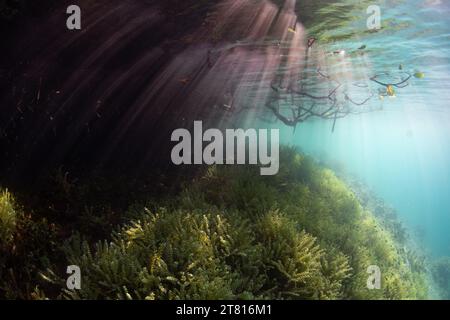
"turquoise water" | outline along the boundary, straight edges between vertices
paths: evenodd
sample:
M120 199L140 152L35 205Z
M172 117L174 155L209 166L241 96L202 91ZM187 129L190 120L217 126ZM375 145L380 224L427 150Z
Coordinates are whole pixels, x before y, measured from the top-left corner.
M418 234L426 250L435 256L450 255L450 106L450 2L415 0L390 5L389 1L381 3L382 17L393 29L385 32L369 33L334 43L328 44L329 50L352 50L366 44L367 51L364 57L351 57L353 66L352 72L370 75L381 72L392 72L401 68L413 73L419 71L425 73L425 78L411 80L408 87L396 90L396 98L372 99L371 103L384 107L382 111L347 117L338 121L334 132L331 132L332 121L314 120L299 125L294 134L292 128L277 126L282 129L282 142L299 146L306 153L359 179L387 203L395 208L400 218L410 230ZM358 30L364 27L366 20L362 18L347 28Z

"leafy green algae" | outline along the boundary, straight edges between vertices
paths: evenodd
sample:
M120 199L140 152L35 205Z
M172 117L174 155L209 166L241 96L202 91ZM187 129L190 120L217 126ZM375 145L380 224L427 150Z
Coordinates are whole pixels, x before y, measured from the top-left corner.
M68 263L80 266L83 273L83 288L78 291L62 290L57 296L72 299L333 299L423 299L428 296L423 270L411 267L403 250L399 250L392 234L381 226L371 213L362 208L355 196L331 171L318 167L313 161L286 147L281 154L279 175L271 177L259 176L259 168L247 166L218 166L208 168L202 176L186 182L184 189L178 196L133 206L128 215L136 218L112 234L111 241L101 241L94 244L82 240L83 236L75 235L63 247ZM372 265L378 265L382 272L381 290L368 290L367 285L367 268ZM55 270L42 272L47 280L64 288L65 280ZM39 290L33 297L43 298L46 294Z

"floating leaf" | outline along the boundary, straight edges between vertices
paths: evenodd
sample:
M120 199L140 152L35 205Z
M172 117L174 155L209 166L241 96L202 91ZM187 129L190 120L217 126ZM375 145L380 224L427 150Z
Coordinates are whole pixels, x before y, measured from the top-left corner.
M414 75L415 78L421 79L425 77L425 74L422 72L416 72Z
M388 85L386 91L387 95L392 97L395 96L395 91L392 85Z

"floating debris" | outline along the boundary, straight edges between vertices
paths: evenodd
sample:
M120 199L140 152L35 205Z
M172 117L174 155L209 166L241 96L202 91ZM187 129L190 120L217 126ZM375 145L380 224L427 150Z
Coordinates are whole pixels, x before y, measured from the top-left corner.
M415 78L422 79L426 76L425 75L423 72L416 72L414 75Z
M335 55L343 55L341 56L345 55L346 51L344 50L337 50L332 53Z
M393 86L392 85L388 85L386 88L386 91L387 95L391 97L395 97L395 91Z
M295 32L297 31L292 28L288 28L288 31L292 33L297 33Z
M186 85L190 83L190 79L188 78L181 78L183 79L179 79L179 82L184 85Z

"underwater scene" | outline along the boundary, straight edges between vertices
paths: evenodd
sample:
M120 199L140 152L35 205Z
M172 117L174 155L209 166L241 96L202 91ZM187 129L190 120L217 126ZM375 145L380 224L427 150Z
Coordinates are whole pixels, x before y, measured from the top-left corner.
M55 1L7 0L0 2L0 300L449 300L450 296L450 4L448 0L94 0Z

